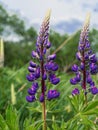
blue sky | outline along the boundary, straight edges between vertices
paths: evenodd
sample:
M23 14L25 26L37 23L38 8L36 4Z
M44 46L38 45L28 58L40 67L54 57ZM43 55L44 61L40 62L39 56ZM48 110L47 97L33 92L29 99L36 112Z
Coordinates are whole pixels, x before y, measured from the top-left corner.
M11 12L9 13L14 12L20 13L21 16L26 18L27 19L27 23L28 25L32 25L36 27L40 25L47 9L51 9L52 10L51 21L51 28L56 30L62 33L66 32L68 33L72 33L76 31L77 29L81 28L83 23L85 19L86 13L89 12L91 13L91 22L90 27L93 28L93 27L98 29L98 0L86 0L88 1L82 0L0 0L0 2L4 3L10 11Z

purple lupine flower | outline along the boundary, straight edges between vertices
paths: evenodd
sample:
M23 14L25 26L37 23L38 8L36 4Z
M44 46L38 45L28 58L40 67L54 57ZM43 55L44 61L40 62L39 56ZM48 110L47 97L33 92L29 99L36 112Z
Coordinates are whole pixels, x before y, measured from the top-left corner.
M80 89L76 88L72 90L72 94L73 96L79 94L79 90Z
M98 92L98 88L94 86L93 88L92 86L90 90L93 95L97 94Z
M92 94L96 94L98 93L98 89L95 86L95 84L92 79L91 76L92 75L96 74L98 72L98 68L97 61L98 61L96 56L92 51L90 45L88 33L89 33L89 17L88 17L86 22L85 23L81 32L79 44L78 48L78 52L76 53L76 57L79 61L80 62L80 66L74 65L72 66L72 70L75 74L76 72L76 77L70 79L70 83L73 85L77 85L75 84L80 83L80 86L81 84L83 91L84 89L84 93L88 93L87 92L89 89L87 87L87 83L90 88L90 91ZM79 90L76 88L72 91L72 95L74 95L79 94Z
M50 94L51 92L51 90L50 89L49 91L47 87L46 89L46 80L49 80L50 83L55 85L59 83L60 81L60 80L55 74L55 73L58 69L58 66L54 61L56 57L56 54L48 55L49 50L51 46L51 44L48 39L49 39L49 27L50 13L48 13L48 14L45 18L41 26L38 38L37 39L36 46L36 50L31 53L33 60L34 58L34 63L32 60L30 61L28 69L29 70L29 74L27 76L27 80L33 83L31 87L31 88L28 89L28 94L29 94L26 98L26 99L28 102L32 102L36 100L37 100L37 97L41 103L45 102L45 97L46 95L46 99L51 99L59 97L60 93L56 90L53 90L52 93L52 95ZM37 80L38 78L40 82L41 80L41 90L37 90L39 89L39 86L37 82ZM53 96L50 98L48 98L47 95L49 95ZM36 59L37 61L37 63L35 63ZM47 90L48 90L48 92L47 94ZM38 96L37 94L38 91ZM39 95L40 92L40 97ZM35 97L36 95L36 99Z
M45 95L41 94L39 100L40 102L44 102L44 96Z
M78 67L75 63L72 67L72 71L75 72L79 71L78 70Z
M48 60L54 60L56 58L56 54L53 54L48 56Z
M34 102L36 99L34 95L31 96L31 95L27 96L26 95L26 100L29 102Z
M89 56L89 58L92 63L96 63L97 62L97 58L95 54L93 54Z
M50 100L56 98L57 98L61 95L60 94L57 90L49 90L47 94L47 99Z
M51 44L48 40L48 42L46 46L48 50L51 46Z
M28 94L33 95L35 95L36 91L37 90L33 88L29 88L28 90Z
M88 74L86 79L88 84L91 84L92 83L92 79L90 75L89 76Z
M37 65L35 65L37 64L32 61L30 61L29 65L30 63L30 67L36 68Z
M70 82L72 85L76 85L78 83L76 79L77 78L72 78L71 80L70 78Z

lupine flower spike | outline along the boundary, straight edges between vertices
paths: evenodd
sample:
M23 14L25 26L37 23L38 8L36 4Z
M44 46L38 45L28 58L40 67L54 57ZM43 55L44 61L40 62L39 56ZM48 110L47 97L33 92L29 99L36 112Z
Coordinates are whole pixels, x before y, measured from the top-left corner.
M91 76L91 75L95 75L98 71L98 66L97 64L98 60L96 56L91 49L89 39L89 35L88 37L89 32L89 28L90 14L88 14L82 30L81 32L79 44L78 49L78 53L77 51L76 56L77 60L81 63L80 64L79 66L75 64L72 66L72 70L75 74L76 76L74 78L70 79L70 83L73 85L80 84L82 88L84 91L85 96L85 100L87 100L87 93L90 92L93 94L97 94L98 93L98 89L95 85L95 84L92 79ZM76 88L72 91L72 95L76 95L79 94L79 90L80 89ZM87 84L90 87L88 88L87 89Z
M51 84L55 85L59 83L60 81L60 79L56 77L55 73L58 69L58 66L54 61L56 57L56 54L48 55L48 53L47 53L51 46L51 43L49 41L49 25L50 15L50 11L48 11L44 19L40 29L39 35L37 39L36 46L36 50L34 51L32 51L32 55L33 61L31 60L29 64L28 71L29 69L29 74L27 76L27 80L31 82L32 84L30 88L28 90L28 94L29 94L26 98L27 101L30 102L38 101L38 100L42 103L43 113L43 117L44 123L43 130L46 130L46 110L45 100L49 100L50 101L59 97L60 95L60 93L56 90L50 89L52 90L48 90L46 82L47 79ZM41 83L37 84L39 83L36 81L40 78ZM37 63L33 62L36 60L37 60ZM39 84L40 84L42 85L40 86Z

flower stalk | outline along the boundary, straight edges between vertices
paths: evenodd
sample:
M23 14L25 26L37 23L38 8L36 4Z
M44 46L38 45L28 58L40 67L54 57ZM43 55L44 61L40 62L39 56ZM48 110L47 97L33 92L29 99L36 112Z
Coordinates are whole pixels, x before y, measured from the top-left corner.
M56 77L55 73L58 69L58 66L54 61L56 57L56 54L49 55L48 53L51 46L51 43L49 41L49 26L50 14L50 10L49 10L46 15L42 23L39 34L37 39L36 46L36 51L32 51L32 59L33 57L34 61L36 60L38 61L37 65L35 62L31 61L30 62L28 69L30 73L27 76L27 80L31 82L32 82L32 84L31 88L28 89L28 96L26 96L26 100L29 102L33 102L38 100L39 97L39 100L42 104L42 114L43 126L43 130L45 130L47 129L46 122L46 100L50 101L59 97L60 95L60 93L56 90L48 90L46 82L47 81L54 85L58 84L60 81L60 79ZM37 81L40 77L41 81L41 89L39 89L39 83ZM40 97L37 93L37 92L40 93Z
M72 70L76 75L76 77L71 79L70 78L70 83L73 85L80 84L80 85L82 88L84 92L85 100L85 104L87 104L87 93L91 92L92 94L96 94L98 93L98 89L95 85L95 84L92 79L91 76L92 75L94 75L98 73L98 68L97 64L98 60L95 54L92 52L89 40L89 35L88 37L89 31L89 26L90 18L90 14L88 14L86 18L86 20L84 24L83 28L81 32L79 44L78 48L78 52L76 53L76 57L79 62L80 62L80 66L79 66L75 64L72 66ZM72 91L72 94L73 96L79 94L79 90L80 89L76 88ZM88 87L89 84L89 89Z

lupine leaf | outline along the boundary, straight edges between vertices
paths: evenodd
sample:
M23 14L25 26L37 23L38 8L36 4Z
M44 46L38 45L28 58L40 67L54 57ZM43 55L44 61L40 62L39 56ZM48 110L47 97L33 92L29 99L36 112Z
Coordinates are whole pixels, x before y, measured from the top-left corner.
M84 115L95 115L93 114L97 115L96 114L98 115L98 108L94 108L94 109L81 113Z
M26 119L24 123L24 130L40 130L41 127L43 122L44 121L40 120L36 122L35 121L30 119Z
M12 108L12 106L8 106L7 110L6 111L6 120L7 124L10 129L11 130L19 130L19 118L15 109Z
M93 101L89 102L87 106L85 107L83 111L87 112L88 111L93 110L95 107L98 111L98 100Z
M7 125L5 120L3 118L1 114L0 115L0 130L9 130L8 125Z

